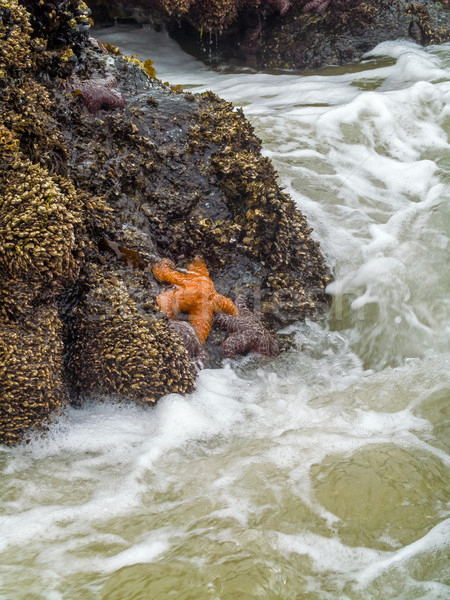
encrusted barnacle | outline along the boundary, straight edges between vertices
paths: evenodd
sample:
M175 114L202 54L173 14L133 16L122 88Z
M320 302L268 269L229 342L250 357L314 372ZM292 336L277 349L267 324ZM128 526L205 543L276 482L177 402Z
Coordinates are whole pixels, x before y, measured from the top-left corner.
M25 432L31 428L45 428L50 421L49 416L67 403L68 399L67 391L62 381L63 361L62 326L56 306L41 306L29 313L28 319L16 322L0 316L0 370L3 374L0 387L0 443L11 445L20 442ZM28 322L32 318L33 328ZM4 418L7 413L11 418Z
M0 185L1 194L0 203L0 257L0 266L12 277L31 277L37 285L54 287L60 285L60 289L75 277L77 267L73 252L76 244L76 224L80 222L79 214L80 210L76 200L74 188L57 177L50 177L46 170L26 160L17 160L9 169L6 185Z
M138 311L124 284L117 277L110 278L106 272L96 271L91 276L91 288L78 309L72 327L76 340L68 366L72 384L80 393L115 394L141 402L148 398L157 398L176 389L182 393L192 390L195 373L190 363L188 355L180 340L170 329L165 321L152 316L145 318ZM119 311L120 318L113 317Z
M14 0L10 2L0 1L1 16L0 21L0 80L8 74L13 74L21 70L27 70L31 68L32 64L32 52L30 44L32 31L27 11Z
M92 22L89 17L90 12L85 2L78 0L47 0L44 2L37 2L33 0L20 0L20 4L26 8L35 36L47 40L49 49L65 47L69 44L73 46L77 49L81 45L87 43L88 39L88 32L91 26Z

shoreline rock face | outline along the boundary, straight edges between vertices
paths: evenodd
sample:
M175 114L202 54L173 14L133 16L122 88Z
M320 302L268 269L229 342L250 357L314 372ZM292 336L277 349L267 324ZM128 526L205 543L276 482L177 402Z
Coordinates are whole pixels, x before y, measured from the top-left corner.
M422 45L439 44L450 40L450 11L442 6L438 8L435 2L424 0L413 2L402 0L328 0L324 3L310 2L308 10L293 7L291 13L282 21L274 22L262 31L260 37L253 43L244 42L243 54L248 62L259 67L265 65L271 68L289 68L299 70L316 69L331 65L342 65L357 62L366 53L382 42L402 38Z
M202 254L218 292L234 299L240 292L252 296L264 324L273 330L308 316L315 318L327 305L328 270L303 216L277 185L277 176L269 160L261 156L261 144L241 111L211 93L195 96L167 86L156 79L151 64L123 57L118 49L102 46L89 38L89 16L84 2L0 1L0 264L0 443L18 444L33 428L43 429L54 414L70 401L85 396L112 397L151 405L168 392L187 393L193 389L196 371L181 338L158 310L155 298L165 287L152 277L151 259L168 257L181 269L198 253ZM218 365L224 333L215 328L206 344L211 366Z
M106 23L112 19L133 19L137 22L166 27L172 36L189 52L195 47L197 56L207 61L220 62L232 58L258 69L287 69L301 71L356 62L367 52L383 41L403 38L424 45L443 43L450 40L450 1L420 0L275 0L264 2L257 0L233 0L205 3L194 0L162 0L156 4L153 0L135 0L128 2L113 0L107 3L101 0L88 0L97 24ZM215 35L214 49L208 44L208 56L203 49L202 35Z

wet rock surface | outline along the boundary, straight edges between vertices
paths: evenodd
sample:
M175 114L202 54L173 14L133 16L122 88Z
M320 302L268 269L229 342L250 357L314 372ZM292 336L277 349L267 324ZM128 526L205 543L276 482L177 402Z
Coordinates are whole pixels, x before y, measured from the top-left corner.
M450 11L440 3L423 0L412 2L401 0L378 0L374 1L346 0L332 0L321 5L311 3L307 11L295 5L283 21L279 19L262 30L261 35L254 43L245 43L242 52L247 61L259 67L286 68L299 70L314 69L330 65L342 65L358 61L364 54L383 41L403 38L423 45L438 44L450 40Z
M330 278L317 243L312 240L307 224L289 197L280 190L272 164L260 154L261 144L241 112L211 93L196 96L175 90L155 79L151 64L123 57L118 50L88 41L88 16L83 3L53 1L53 12L36 3L0 2L0 210L0 443L17 443L30 428L44 426L53 412L69 401L89 395L112 397L150 404L169 392L186 393L193 389L196 372L179 335L158 310L155 297L167 287L154 279L150 265L154 257L168 257L181 269L197 254L203 255L218 292L234 299L240 292L252 297L257 312L271 331L306 316L315 317L328 306L324 289ZM123 100L119 105L96 102L94 110L73 81L114 81L114 88ZM224 332L215 329L206 344L211 367L220 363Z
M164 2L157 4L142 0L125 3L119 0L106 3L99 0L89 0L89 4L97 23L104 23L113 18L134 19L138 22L162 23L184 48L207 60L220 61L234 58L258 69L282 69L307 70L356 62L367 52L383 41L402 38L424 45L443 43L450 40L450 3L427 0L292 0L265 2L253 1L227 2L218 4L214 20L208 21L214 2L207 5L181 1L172 3L178 7L177 13L169 11ZM213 36L214 44L207 43L209 34Z

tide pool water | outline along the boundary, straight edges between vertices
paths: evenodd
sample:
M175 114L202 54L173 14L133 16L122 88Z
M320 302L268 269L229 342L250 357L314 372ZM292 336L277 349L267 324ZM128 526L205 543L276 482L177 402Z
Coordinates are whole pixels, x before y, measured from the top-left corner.
M248 357L199 374L196 391L189 396L167 395L152 410L130 405L88 403L79 409L71 408L52 427L48 436L17 448L0 448L0 598L8 600L195 600L450 599L450 462L449 458L450 338L449 207L450 175L450 44L423 49L405 41L380 44L361 64L304 75L256 73L242 69L211 70L182 51L164 34L143 29L115 28L96 32L97 38L117 44L125 52L154 60L158 78L197 93L209 89L244 109L280 175L280 181L307 217L333 271L331 312L327 321L298 323L281 334L294 334L298 347L270 361Z

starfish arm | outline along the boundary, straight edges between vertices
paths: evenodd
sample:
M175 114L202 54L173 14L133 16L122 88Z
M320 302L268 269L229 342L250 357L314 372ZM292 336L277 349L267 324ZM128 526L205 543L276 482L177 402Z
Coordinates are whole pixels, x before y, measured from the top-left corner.
M109 89L114 88L116 87L117 83L117 82L114 76L109 76L109 77L99 80L98 83Z
M303 14L311 11L315 11L315 12L320 14L324 14L328 7L331 2L331 0L312 0L305 5L302 10Z
M269 348L270 354L268 355L273 357L277 356L279 354L280 350L279 351L279 346L277 340L273 337L271 335L271 340Z
M185 321L174 320L170 322L170 327L181 339L189 355L191 361L198 369L203 368L209 363L209 357L204 347L200 343L197 337L197 335L193 327Z
M216 313L214 317L216 325L220 328L226 331L231 332L236 332L240 330L240 323L238 318L234 316L223 313Z
M277 340L267 331L261 331L256 337L255 342L253 346L254 351L265 356L272 357L276 357L279 351Z
M238 354L243 354L247 350L251 348L254 340L253 334L249 334L245 332L235 333L230 336L223 342L222 346L223 354L225 358L234 358Z
M197 332L197 336L201 344L205 343L210 331L213 313L213 308L210 303L202 302L197 305L197 307L189 312L189 321Z
M198 363L199 367L200 368L204 368L208 365L209 361L209 357L204 347L200 345L200 349L199 349L196 357L195 358L195 363Z
M243 295L239 295L236 299L235 304L239 312L240 317L241 316L253 316L253 314L248 307L244 296Z
M203 259L198 255L194 257L194 259L190 264L187 271L191 271L195 273L200 276L205 277L209 279L209 273L206 264Z
M169 290L164 292L157 296L157 303L161 311L166 314L167 317L171 319L175 319L179 312L178 304L176 300L176 290Z
M97 97L92 96L86 93L83 96L86 106L89 112L93 114L97 113L100 110L102 103L101 99Z
M154 275L159 281L173 284L174 285L182 286L186 278L184 274L177 272L174 268L173 262L168 259L163 259L159 262L153 266L152 270Z
M237 316L239 315L239 312L233 301L226 297L218 294L214 298L214 312L222 312L230 315Z
M102 104L112 108L121 108L125 106L125 101L121 93L116 89L111 89L105 88L105 92L103 99Z

